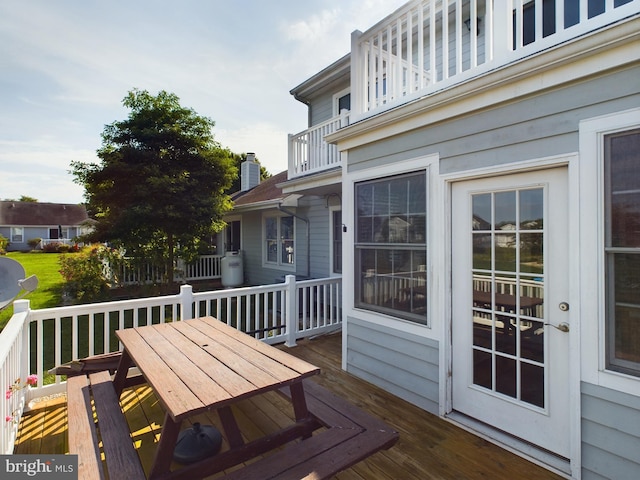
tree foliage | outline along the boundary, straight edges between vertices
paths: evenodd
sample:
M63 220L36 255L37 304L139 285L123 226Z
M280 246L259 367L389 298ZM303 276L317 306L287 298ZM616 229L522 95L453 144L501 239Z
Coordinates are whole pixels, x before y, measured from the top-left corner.
M215 124L211 119L198 115L194 110L182 107L176 95L162 91L155 96L146 91L133 90L123 99L123 105L131 110L128 118L105 126L102 136L102 147L96 152L101 161L97 164L72 162L72 171L76 182L84 186L88 210L98 221L92 240L107 241L117 247L123 247L129 256L167 262L170 283L173 279L173 266L176 253L187 259L194 255L203 239L223 227L222 217L232 206L226 193L237 173L232 153L215 141L212 129Z

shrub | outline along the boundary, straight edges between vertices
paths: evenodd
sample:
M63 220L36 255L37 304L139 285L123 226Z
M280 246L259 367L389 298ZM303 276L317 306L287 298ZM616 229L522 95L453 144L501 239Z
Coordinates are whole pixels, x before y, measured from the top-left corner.
M58 252L61 253L69 253L71 250L71 246L66 244L59 244L58 248Z
M2 255L6 254L6 249L9 243L9 240L5 237L1 235L0 236L0 255Z
M104 261L106 247L94 247L85 249L81 252L73 255L61 255L59 262L61 267L60 272L65 281L65 286L66 294L75 299L84 301L91 300L97 300L105 297L109 289L109 283L104 274Z
M58 253L61 244L57 242L51 242L53 243L48 243L43 246L42 250L46 253Z
M35 249L41 241L41 238L32 238L27 241L27 243L31 249Z

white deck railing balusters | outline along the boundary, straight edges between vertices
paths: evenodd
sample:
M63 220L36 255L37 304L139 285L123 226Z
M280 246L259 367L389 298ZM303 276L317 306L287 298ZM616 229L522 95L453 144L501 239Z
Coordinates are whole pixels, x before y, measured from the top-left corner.
M29 310L29 300L15 301L13 316L0 334L0 383L6 387L19 378L24 382L30 373L37 373L39 381L36 387L16 391L7 401L0 401L2 420L0 439L0 454L12 453L17 431L17 424L30 399L63 392L66 387L61 376L48 375L48 370L61 363L80 357L113 351L121 348L114 335L115 329L187 319L196 316L212 315L270 344L283 343L292 347L298 339L324 333L341 327L341 308L340 304L341 278L333 278L298 281L290 274L284 283L195 293L189 285L181 286L179 294L166 296L34 310ZM36 328L35 339L36 352L32 351L31 328ZM45 363L45 352L53 352L53 364ZM13 413L16 421L4 421ZM45 330L55 332L49 336L44 335ZM63 322L65 326L64 336L62 330Z

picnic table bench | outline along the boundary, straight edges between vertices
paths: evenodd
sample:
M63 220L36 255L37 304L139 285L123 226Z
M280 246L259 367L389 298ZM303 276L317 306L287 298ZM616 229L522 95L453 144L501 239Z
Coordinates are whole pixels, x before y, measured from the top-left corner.
M109 372L105 370L84 376L75 376L67 378L67 405L69 453L78 455L78 478L82 480L102 480L107 479L138 480L145 479L145 474L134 446L128 424L121 409ZM105 463L100 459L104 453Z

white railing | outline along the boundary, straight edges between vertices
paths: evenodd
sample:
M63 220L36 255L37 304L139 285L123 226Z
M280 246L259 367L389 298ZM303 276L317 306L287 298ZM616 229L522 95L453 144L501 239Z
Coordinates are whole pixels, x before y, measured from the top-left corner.
M336 145L332 145L325 142L324 137L347 125L349 121L349 116L347 111L343 111L341 115L323 123L314 126L295 135L289 135L288 170L288 177L289 179L329 169L340 165L340 156Z
M222 274L221 265L221 261L224 256L220 255L202 255L195 261L188 264L181 260L178 263L178 269L180 273L179 278L184 281L203 280L208 280L221 278Z
M139 284L144 284L161 283L166 280L167 274L165 266L156 265L151 263L141 265L122 265L113 272L108 264L104 265L105 276L113 280L114 286L119 286ZM180 259L177 262L177 268L174 276L174 280L180 282L199 280L209 280L221 278L221 261L224 257L220 255L202 255L198 259L191 263L187 263Z
M64 245L71 246L78 245L82 247L83 243L75 241L74 239L64 238L57 239L41 239L35 249L42 249L48 245Z
M28 300L15 301L14 314L0 335L0 380L6 388L18 379L25 380L29 374L37 374L38 386L17 391L8 400L0 401L0 412L3 416L0 440L0 454L12 453L19 420L24 409L32 399L65 391L63 377L48 374L48 370L60 364L87 356L121 350L115 330L210 315L269 344L282 343L293 347L298 339L317 335L341 328L342 321L341 298L341 278L296 281L294 275L288 275L283 283L263 286L194 293L190 285L183 285L177 295L36 310L30 310ZM8 415L16 420L5 421Z
M364 33L357 31L352 34L351 61L351 102L353 122L505 65L639 13L640 0L603 0L599 8L590 8L588 0L569 2L557 1L549 5L541 0L414 0Z

